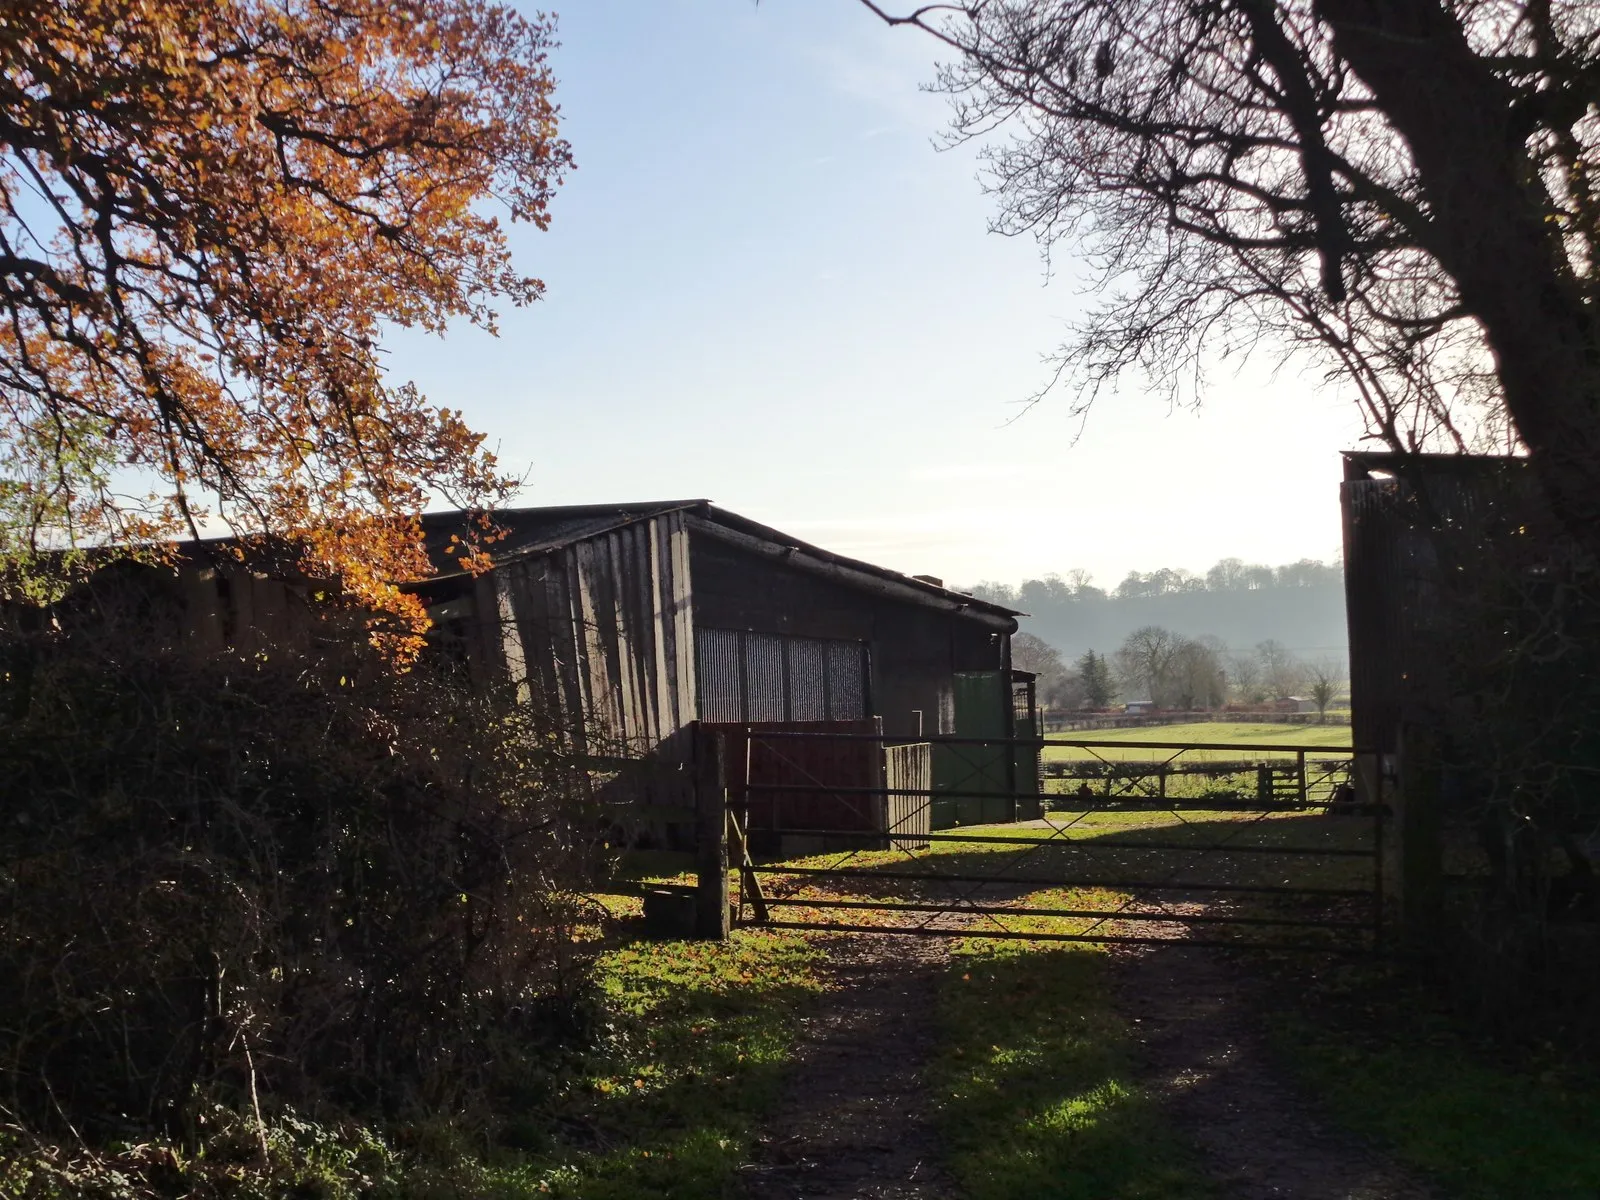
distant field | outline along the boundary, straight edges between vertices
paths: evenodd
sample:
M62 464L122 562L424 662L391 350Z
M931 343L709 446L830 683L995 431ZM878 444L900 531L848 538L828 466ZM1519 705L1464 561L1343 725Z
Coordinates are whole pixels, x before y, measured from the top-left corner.
M1072 733L1058 736L1079 740L1112 743L1124 742L1203 743L1222 745L1282 745L1289 748L1308 747L1347 751L1351 745L1351 728L1347 725L1306 725L1265 723L1195 722L1195 723ZM1109 747L1092 750L1070 746L1046 745L1043 753L1046 761L1069 761L1096 757L1116 761L1164 757L1164 752L1132 748L1124 752ZM1212 753L1196 752L1189 758L1228 758L1227 750Z

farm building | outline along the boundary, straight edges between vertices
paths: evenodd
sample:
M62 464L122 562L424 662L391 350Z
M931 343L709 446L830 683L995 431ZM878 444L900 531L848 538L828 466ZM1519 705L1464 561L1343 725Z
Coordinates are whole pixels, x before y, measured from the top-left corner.
M700 500L641 505L517 510L497 515L510 534L495 550L495 569L480 577L445 572L422 591L443 633L472 646L470 656L527 683L531 693L549 697L577 744L670 764L690 761L696 729L728 737L735 793L743 790L757 849L778 849L781 829L864 833L905 823L898 798L868 795L885 781L885 748L874 740L774 739L783 732L878 734L909 743L930 735L1010 739L1033 720L1031 679L1009 668L1014 611L946 589L932 577L913 577L831 553ZM1014 816L1015 805L983 804L983 796L1035 788L1037 768L1032 759L1022 762L1023 789L1010 747L937 747L925 757L928 789L961 795L919 816L937 825ZM458 513L427 517L429 536L441 545L459 525ZM823 783L840 791L762 791Z
M707 732L728 737L728 784L748 802L752 834L780 829L867 833L911 820L885 795L886 743L915 743L931 734L1006 740L1035 730L1032 678L1010 669L1010 642L1018 613L920 579L832 553L700 500L662 503L507 510L495 516L508 535L493 546L493 568L475 577L457 566L444 549L469 518L463 513L428 514L423 523L438 574L415 587L434 622L434 655L458 660L474 677L509 679L526 699L544 704L568 744L597 762L649 762L642 803L669 811ZM177 577L159 585L180 610L186 637L203 650L250 649L293 639L307 611L288 575L196 554ZM898 786L938 790L942 802L921 800L913 824L951 824L1018 816L1015 795L1037 788L1037 753L973 744L896 757ZM778 732L881 734L883 739L774 739ZM762 792L805 782L817 790Z

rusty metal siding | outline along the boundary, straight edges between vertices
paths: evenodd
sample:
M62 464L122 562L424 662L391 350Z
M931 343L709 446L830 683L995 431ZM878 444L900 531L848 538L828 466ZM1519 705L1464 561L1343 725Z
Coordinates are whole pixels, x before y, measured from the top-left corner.
M724 738L730 799L737 811L747 814L752 847L763 856L781 851L778 831L817 831L881 832L883 827L883 795L865 793L883 789L883 757L878 742L862 739L761 739L764 732L880 733L876 719L841 723L769 722L703 726L707 734ZM773 786L785 788L803 786L805 790L766 791Z

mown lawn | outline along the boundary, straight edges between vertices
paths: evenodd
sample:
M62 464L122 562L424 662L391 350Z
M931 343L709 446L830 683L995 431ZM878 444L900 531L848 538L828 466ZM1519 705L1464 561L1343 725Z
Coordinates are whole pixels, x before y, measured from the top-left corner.
M1348 750L1351 745L1351 727L1347 724L1309 725L1264 723L1197 722L1186 724L1065 733L1049 737L1099 742L1210 743L1228 746L1239 744L1261 744ZM1043 752L1045 761L1073 761L1098 757L1113 761L1133 761L1166 756L1160 752L1133 748L1122 750L1112 747L1091 749L1047 744ZM1193 751L1185 755L1186 759L1225 759L1235 756L1231 751Z

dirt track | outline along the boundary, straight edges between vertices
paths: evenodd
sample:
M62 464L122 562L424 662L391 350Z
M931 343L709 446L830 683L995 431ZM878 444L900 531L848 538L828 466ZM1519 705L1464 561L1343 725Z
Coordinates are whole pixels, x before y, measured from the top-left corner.
M797 1066L754 1161L743 1168L746 1200L958 1200L960 1194L944 1171L922 1073L935 1047L934 999L949 956L940 939L844 934L827 939L832 988L805 1028ZM1394 1165L1374 1148L1335 1128L1270 1062L1256 1022L1257 986L1234 964L1203 950L1176 947L1120 952L1114 957L1119 1007L1135 1028L1146 1085L1164 1102L1177 1129L1194 1145L1220 1196L1232 1200L1439 1200L1438 1194Z

